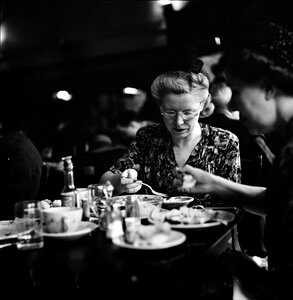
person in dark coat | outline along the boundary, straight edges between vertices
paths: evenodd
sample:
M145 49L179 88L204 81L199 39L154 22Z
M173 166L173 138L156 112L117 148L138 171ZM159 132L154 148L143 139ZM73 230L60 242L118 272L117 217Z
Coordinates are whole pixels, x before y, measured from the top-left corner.
M0 220L14 219L14 204L19 201L36 199L39 190L42 171L42 159L40 154L36 147L24 131L23 131L16 126L12 126L7 123L0 121Z

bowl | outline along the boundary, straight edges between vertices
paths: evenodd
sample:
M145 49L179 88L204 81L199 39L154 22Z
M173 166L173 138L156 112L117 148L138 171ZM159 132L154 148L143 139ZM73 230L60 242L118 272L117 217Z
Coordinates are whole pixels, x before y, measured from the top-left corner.
M58 233L73 232L77 230L81 222L82 218L82 208L72 207L53 207L43 210L42 209L42 214L43 228L44 232L49 233Z
M174 196L163 200L162 207L168 209L175 209L179 208L183 206L187 206L188 204L194 200L194 198L190 196Z
M160 210L162 206L163 201L163 197L159 196L153 196L149 195L146 197L138 197L139 210L140 214L140 218L149 218L152 211L156 208Z
M156 207L160 210L162 206L163 200L164 198L160 196L147 194L132 194L138 202L139 206L140 217L143 218L147 218L149 217L152 210ZM130 195L122 195L120 196L116 196L111 198L112 201L114 205L120 207L123 215L124 213L125 204L126 198Z

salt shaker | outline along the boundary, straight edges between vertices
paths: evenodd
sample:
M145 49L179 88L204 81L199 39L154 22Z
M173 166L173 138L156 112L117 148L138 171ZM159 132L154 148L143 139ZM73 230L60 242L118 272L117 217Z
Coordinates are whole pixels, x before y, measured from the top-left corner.
M111 210L109 214L108 212L107 219L107 226L106 237L112 239L117 238L123 235L123 231L122 218L121 212L119 208L120 207L114 206L116 205L111 205Z
M137 232L141 223L140 215L139 206L138 202L134 195L131 195L126 198L125 209L125 241L129 243L134 243Z

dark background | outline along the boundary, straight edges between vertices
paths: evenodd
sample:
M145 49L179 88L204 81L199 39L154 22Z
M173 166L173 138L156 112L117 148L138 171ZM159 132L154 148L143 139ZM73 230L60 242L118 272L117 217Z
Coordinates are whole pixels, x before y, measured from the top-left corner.
M0 56L1 118L21 120L22 126L40 150L54 138L53 133L60 121L68 121L71 125L70 134L78 137L83 134L84 123L90 119L103 129L109 127L112 113L119 105L122 87L128 86L140 88L147 91L150 115L155 114L153 103L149 96L149 88L152 81L159 73L179 65L190 51L199 56L216 53L231 45L250 43L261 29L261 23L272 21L293 29L288 13L293 11L291 2L272 1L216 0L214 1L192 1L180 11L175 11L171 5L162 7L155 1L26 1L20 2L8 1L0 2L1 14L1 23L7 30L7 38L1 43ZM65 103L59 102L51 96L59 89L66 89L73 93L73 100ZM222 45L218 47L213 40L215 36L221 37Z

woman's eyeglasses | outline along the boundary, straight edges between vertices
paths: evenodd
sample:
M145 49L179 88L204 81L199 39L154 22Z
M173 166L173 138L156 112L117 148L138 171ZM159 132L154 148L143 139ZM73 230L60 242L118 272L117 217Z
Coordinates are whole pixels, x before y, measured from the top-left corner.
M198 110L186 110L181 112L177 112L172 110L168 110L160 113L164 116L164 117L168 119L172 119L176 117L178 116L176 115L180 115L182 119L187 121L193 119L199 113Z

